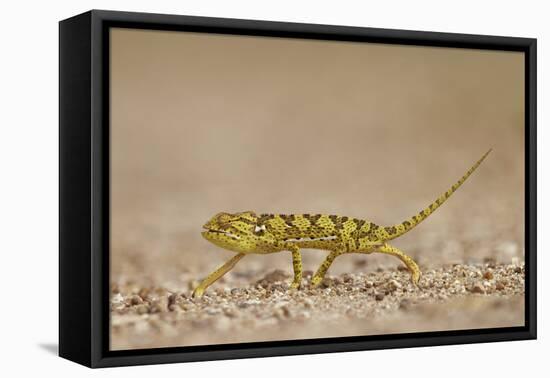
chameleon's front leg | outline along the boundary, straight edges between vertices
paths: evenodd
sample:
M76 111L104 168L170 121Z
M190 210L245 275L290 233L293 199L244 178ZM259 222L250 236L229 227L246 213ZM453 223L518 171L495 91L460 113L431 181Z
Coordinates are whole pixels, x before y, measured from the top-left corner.
M288 247L292 254L293 269L294 273L294 277L293 281L290 286L291 289L296 289L301 286L302 276L302 260L300 251L298 246L292 245Z
M220 266L213 272L205 278L193 292L193 297L200 298L203 294L207 287L211 285L225 274L235 266L237 262L246 255L243 253L238 253L222 265Z
M414 285L417 286L421 275L421 271L415 261L409 256L404 253L398 249L386 243L378 248L378 251L384 253L392 255L397 257L406 265L409 270L411 274L411 279Z
M336 257L340 255L341 253L337 251L333 251L329 253L329 254L325 259L312 278L311 281L312 286L315 287L319 285L322 281L326 273Z

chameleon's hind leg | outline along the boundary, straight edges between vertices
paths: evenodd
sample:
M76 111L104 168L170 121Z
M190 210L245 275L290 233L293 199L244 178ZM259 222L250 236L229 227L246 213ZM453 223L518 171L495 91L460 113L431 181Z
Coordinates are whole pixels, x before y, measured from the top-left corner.
M235 266L237 262L245 256L244 252L237 254L220 266L203 280L199 285L193 292L193 297L200 298L203 294L207 287L211 285L225 274Z
M322 281L326 273L333 262L335 258L341 254L341 252L337 251L332 251L327 256L312 278L311 281L312 286L315 287L319 285Z
M421 275L421 271L415 261L409 256L404 253L400 250L386 243L376 249L376 252L380 252L398 257L407 267L411 274L411 279L413 284L417 286Z
M289 248L292 254L294 277L293 281L290 286L291 289L296 289L301 286L302 276L302 260L300 251L298 247L292 244Z

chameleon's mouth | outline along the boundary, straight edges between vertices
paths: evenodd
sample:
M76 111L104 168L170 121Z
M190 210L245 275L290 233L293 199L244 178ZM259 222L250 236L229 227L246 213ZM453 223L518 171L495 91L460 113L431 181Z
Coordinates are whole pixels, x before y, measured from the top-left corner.
M203 235L208 234L220 234L239 240L240 238L240 237L227 231L214 229L206 228L205 227L206 231L203 231Z

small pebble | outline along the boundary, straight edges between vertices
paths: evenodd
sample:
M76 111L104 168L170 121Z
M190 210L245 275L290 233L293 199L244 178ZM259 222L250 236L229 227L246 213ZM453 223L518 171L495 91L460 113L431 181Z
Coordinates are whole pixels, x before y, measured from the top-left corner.
M231 308L228 308L224 309L224 315L226 315L228 317L233 318L237 316L237 312L233 309Z
M347 273L344 273L342 277L342 281L345 283L353 283L353 276Z
M115 304L122 303L124 299L122 295L120 293L116 293L118 294L113 295L111 299L111 302Z
M149 288L141 288L138 293L139 296L144 299L148 297L150 291Z
M218 308L208 308L206 311L207 314L210 315L216 315L221 313L221 310Z
M395 291L402 288L402 286L399 282L395 280L391 280L388 285L390 291Z
M136 312L141 315L149 312L149 307L147 305L143 304L136 306Z
M478 283L477 283L472 287L471 291L474 293L485 293L485 290L482 284Z
M409 299L405 298L406 299L401 300L399 304L399 308L406 310L409 309L410 305L411 305L411 301Z
M322 280L322 281L320 286L327 288L328 288L334 285L334 283L333 279L326 277Z

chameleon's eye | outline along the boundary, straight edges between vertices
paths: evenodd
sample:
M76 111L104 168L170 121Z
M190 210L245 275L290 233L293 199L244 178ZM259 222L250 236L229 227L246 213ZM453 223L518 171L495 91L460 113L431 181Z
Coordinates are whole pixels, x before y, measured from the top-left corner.
M256 225L254 231L255 233L260 234L266 231L266 226L264 225L259 225L261 226Z

